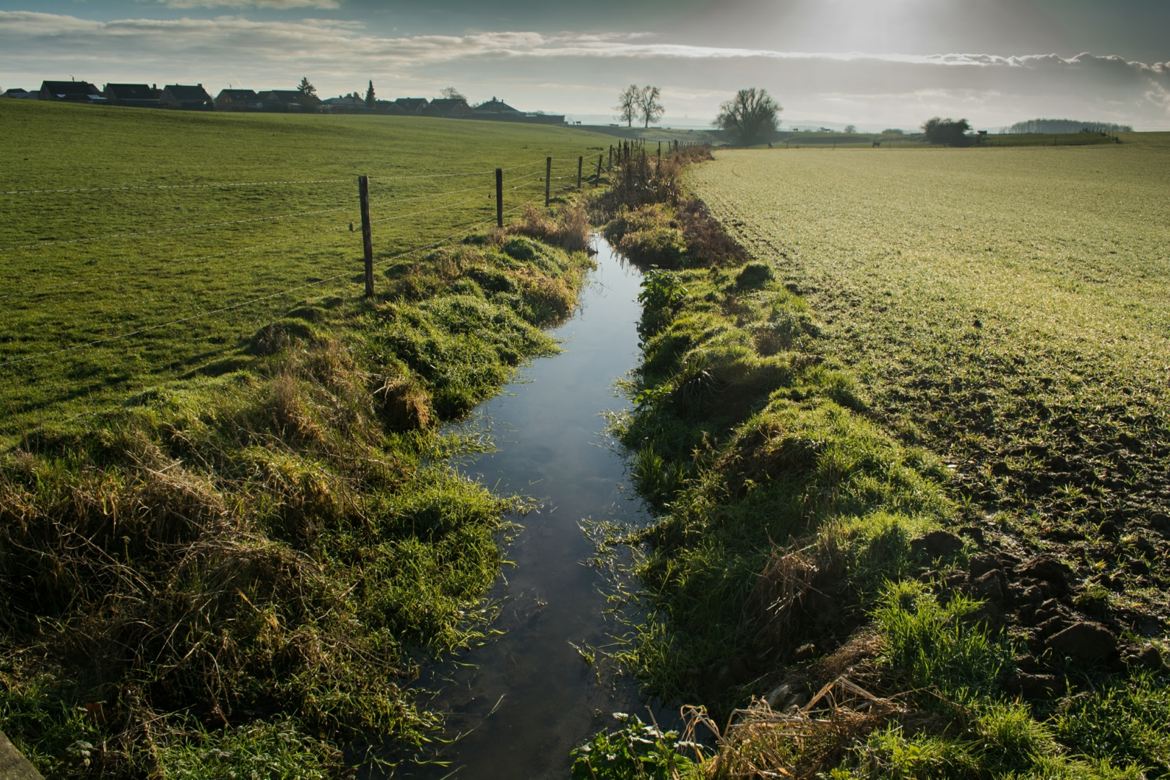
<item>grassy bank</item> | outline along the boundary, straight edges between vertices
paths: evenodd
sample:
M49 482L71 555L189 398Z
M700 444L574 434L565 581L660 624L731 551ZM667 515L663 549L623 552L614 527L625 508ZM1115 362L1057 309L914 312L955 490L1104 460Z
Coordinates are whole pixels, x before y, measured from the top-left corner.
M503 513L512 505L443 466L442 453L453 446L434 429L496 391L520 361L555 348L540 330L571 312L588 261L514 233L490 234L390 269L394 283L376 303L349 306L311 300L254 334L252 363L132 399L85 431L43 431L0 463L0 596L3 600L5 666L0 671L0 724L49 776L222 776L269 762L291 776L330 775L342 766L341 748L366 737L406 747L425 738L435 719L416 708L405 689L422 661L479 640L487 623L481 600L499 572Z
M944 309L914 313L906 304L931 301L904 279L882 285L886 268L913 274L905 242L862 240L859 231L891 230L891 208L932 232L947 221L888 198L893 176L884 176L883 220L793 186L789 203L852 218L853 232L800 227L800 246L756 243L753 228L794 222L787 213L739 201L729 192L711 202L716 213L748 237L740 249L712 239L719 229L696 204L620 213L610 225L611 238L638 261L660 267L648 274L643 293L643 362L636 379L636 410L622 425L623 438L635 451L634 476L662 515L656 526L628 542L645 546L637 571L645 585L648 619L633 632L625 658L654 694L706 708L690 722L719 733L716 753L637 722L598 736L576 756L579 776L970 777L1154 777L1170 773L1170 698L1158 629L1120 608L1059 550L1036 545L1003 500L999 522L987 522L985 502L970 495L941 438L915 434L897 419L932 422L957 408L936 391L932 406L886 406L867 366L897 360L911 381L956 381L955 371L912 374L904 363L936 354ZM803 265L812 263L813 241L836 248L816 282L848 286L853 304L878 290L898 297L875 310L896 315L901 337L929 328L935 339L903 352L898 338L844 353L836 338L875 321L815 306L825 299ZM742 164L731 173L717 163L697 166L689 176L702 192L762 180L748 171L788 157L765 152L728 154ZM824 160L807 171L840 198L833 166ZM960 286L967 264L949 275L921 273L920 284ZM760 200L779 198L776 175L754 192ZM849 256L897 252L887 266ZM947 418L952 441L970 432L959 419ZM1126 223L1137 231L1158 231L1158 224ZM860 162L847 162L840 176L855 175ZM941 153L924 151L915 171Z
M400 244L381 244L374 300L362 300L349 270L333 282L303 283L353 266L353 253L323 249L316 235L271 230L232 236L233 260L193 263L166 286L144 264L227 238L196 231L190 242L173 235L123 253L103 237L36 254L12 253L9 272L23 262L29 289L8 285L4 342L9 359L24 358L78 330L78 339L185 311L196 300L208 316L154 329L4 373L5 431L18 441L0 457L0 727L49 777L331 777L366 759L364 744L392 745L404 754L434 734L435 716L417 707L408 689L421 663L482 639L491 615L482 599L499 572L507 512L518 504L457 475L444 464L464 443L439 435L438 423L461 416L499 389L523 360L556 349L541 329L569 315L590 262L581 250L588 226L581 209L565 205L557 218L532 209L505 231L456 227L481 208L439 195L423 217L399 213ZM46 174L65 175L53 139L90 144L92 186L116 188L133 169L148 182L203 179L199 150L222 154L215 198L200 190L100 190L59 195L97 198L83 209L95 226L168 212L171 201L201 191L197 221L224 213L245 200L268 211L286 184L234 187L243 178L288 181L299 159L342 169L340 147L440 173L474 137L473 165L521 159L527 143L574 144L581 135L505 127L497 139L456 122L387 127L314 124L317 117L210 117L33 107L0 118L26 128L28 156L21 176L6 167L4 185L28 189L37 160ZM288 285L283 293L222 317L213 310L229 290L266 282ZM31 195L7 230L39 235L59 228ZM156 164L106 154L121 130L161 153ZM67 296L32 287L58 271L80 282ZM444 243L430 250L401 254L406 235L410 244ZM389 138L415 158L393 157L381 144ZM136 193L136 211L117 207L120 193ZM288 244L271 264L265 238Z

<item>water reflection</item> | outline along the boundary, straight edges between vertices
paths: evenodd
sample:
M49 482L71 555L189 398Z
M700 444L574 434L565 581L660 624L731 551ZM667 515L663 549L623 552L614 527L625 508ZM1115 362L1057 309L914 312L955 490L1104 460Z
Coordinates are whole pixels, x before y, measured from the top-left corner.
M573 646L604 645L615 626L603 616L602 576L586 563L594 548L578 527L583 519L611 520L629 525L645 523L650 517L627 479L625 455L605 433L604 412L625 408L629 403L615 390L615 382L638 363L639 274L598 238L598 266L587 284L578 313L553 333L564 349L559 355L531 362L503 394L481 406L463 428L488 432L498 450L461 464L461 469L500 492L524 494L542 500L542 509L521 519L523 527L506 554L516 565L506 569L492 596L504 604L496 627L506 633L458 659L475 666L445 669L439 698L431 705L447 714L451 735L466 734L439 755L449 768L416 768L402 773L410 777L440 777L453 772L456 778L565 777L569 750L598 728L611 726L610 712L642 709L630 683L602 682Z

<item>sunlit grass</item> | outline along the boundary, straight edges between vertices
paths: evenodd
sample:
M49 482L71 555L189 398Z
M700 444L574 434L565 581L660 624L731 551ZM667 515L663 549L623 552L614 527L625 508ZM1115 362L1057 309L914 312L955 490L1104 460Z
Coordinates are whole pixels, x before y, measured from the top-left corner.
M314 116L198 114L4 101L0 109L5 164L0 169L0 407L0 436L11 437L48 419L89 413L130 393L166 381L234 352L260 326L303 300L354 299L361 295L362 253L356 175L369 175L375 258L384 267L397 252L439 241L494 222L494 168L505 168L505 208L513 218L524 201L543 201L545 156L554 156L553 192L575 185L577 157L595 155L610 139L570 129L406 117Z

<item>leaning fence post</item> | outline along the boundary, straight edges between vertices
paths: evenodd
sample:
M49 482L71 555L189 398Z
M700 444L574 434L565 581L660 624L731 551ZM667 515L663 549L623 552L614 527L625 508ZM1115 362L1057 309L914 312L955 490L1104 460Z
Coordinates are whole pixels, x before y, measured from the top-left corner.
M369 209L368 177L362 174L358 179L360 209L362 224L362 232L364 259L365 291L366 298L372 298L374 294L373 259L371 224L370 220Z
M595 181L594 186L599 186L601 177L603 155L599 154L597 165L596 177Z
M550 197L551 174L552 162L552 157L550 156L546 158L545 194L545 208L549 207L551 202Z
M496 201L496 206L497 228L503 228L503 172L502 168L495 168L495 175Z
M582 176L583 160L583 156L579 156L578 160L577 177L577 189L580 190L582 186Z

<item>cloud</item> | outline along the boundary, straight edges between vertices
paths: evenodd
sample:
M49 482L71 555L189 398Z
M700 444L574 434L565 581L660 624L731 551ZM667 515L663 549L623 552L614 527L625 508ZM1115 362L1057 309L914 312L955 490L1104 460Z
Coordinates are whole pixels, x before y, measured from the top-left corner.
M242 9L251 8L281 10L316 9L337 9L341 7L341 0L156 0L159 4L175 9L212 9L221 8Z
M36 79L91 70L90 78L279 84L308 72L323 93L351 90L372 76L376 82L392 79L395 91L417 93L455 83L491 94L526 95L546 109L595 114L610 111L598 88L635 82L660 84L675 113L713 114L721 96L747 85L765 86L795 112L859 123L917 123L923 110L941 113L967 111L978 125L993 126L1038 114L1060 114L1160 127L1170 126L1170 62L1147 63L1089 53L1066 57L1050 53L1009 56L981 53L910 54L855 52L809 52L680 44L646 33L543 33L527 31L475 32L456 35L380 35L359 22L324 19L253 20L240 15L209 18L88 20L73 16L26 11L0 11L0 71ZM322 8L340 0L156 0L174 6L237 8Z

